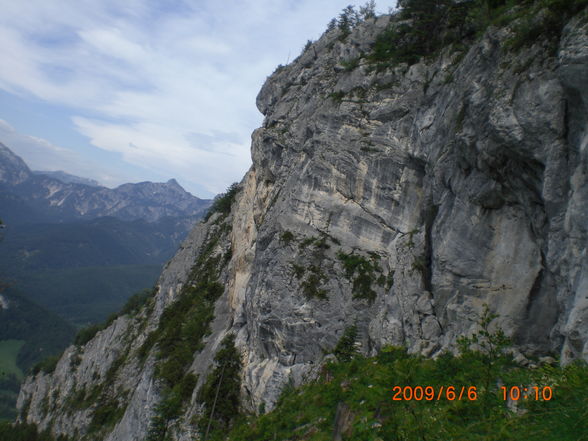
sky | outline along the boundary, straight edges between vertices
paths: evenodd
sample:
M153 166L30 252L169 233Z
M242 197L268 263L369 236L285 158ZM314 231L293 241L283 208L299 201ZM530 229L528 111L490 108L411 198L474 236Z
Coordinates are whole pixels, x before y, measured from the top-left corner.
M250 166L250 133L262 124L263 117L254 104L256 96L266 78L278 64L286 64L299 54L307 40L316 40L324 31L329 21L349 4L349 0L32 0L0 0L0 141L24 159L33 170L58 170L93 179L110 188L126 182L154 181L161 182L174 178L186 189L198 197L207 198L225 190L232 182L239 181ZM378 11L390 6L379 2Z

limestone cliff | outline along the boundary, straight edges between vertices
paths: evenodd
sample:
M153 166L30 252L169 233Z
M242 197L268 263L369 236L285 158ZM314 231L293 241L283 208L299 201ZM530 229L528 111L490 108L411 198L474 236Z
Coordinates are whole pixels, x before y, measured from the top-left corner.
M210 331L191 358L189 371L200 376L180 416L169 422L168 436L180 440L195 439L194 416L200 412L198 393L224 335L233 333L242 358L241 396L246 409L272 408L285 382L299 383L310 377L348 325L357 324L364 354L376 353L383 345L401 345L430 356L453 347L457 337L473 330L484 303L499 315L499 325L515 340L522 355L560 354L562 362L588 357L588 261L586 256L588 201L588 112L588 23L582 15L568 22L554 54L543 42L515 52L503 48L510 31L491 27L480 40L461 52L447 47L439 56L413 64L378 70L361 58L391 19L387 16L361 23L344 41L336 29L325 34L290 65L277 69L262 88L256 103L266 119L252 137L253 165L243 179L229 215L217 213L196 227L161 276L155 298L137 315L120 317L83 347L69 347L52 373L29 377L18 398L23 419L65 434L109 440L144 440L162 395L162 381L156 377L158 344L147 344L154 331L167 319L165 312L190 292L203 273L204 259L213 259L215 276L225 289L215 299ZM111 426L95 429L97 409L108 404L120 413Z

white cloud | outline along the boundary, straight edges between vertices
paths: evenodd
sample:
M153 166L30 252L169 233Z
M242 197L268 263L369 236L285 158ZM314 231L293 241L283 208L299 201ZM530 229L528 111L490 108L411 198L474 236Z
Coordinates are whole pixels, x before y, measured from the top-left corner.
M127 163L179 178L183 177L213 193L223 191L231 181L240 179L250 163L249 147L251 131L261 123L261 117L255 107L255 97L265 78L279 64L296 57L307 39L318 37L330 19L347 4L349 0L301 1L271 0L238 0L223 2L212 0L165 2L145 0L77 0L30 0L26 2L0 0L0 47L3 57L0 73L0 88L11 93L38 98L67 108L75 127L98 148L119 153Z
M0 141L23 159L32 170L53 171L63 171L73 174L94 179L106 186L115 186L128 181L129 177L117 172L111 167L107 167L83 157L80 153L55 145L44 139L21 134L5 121L0 119Z

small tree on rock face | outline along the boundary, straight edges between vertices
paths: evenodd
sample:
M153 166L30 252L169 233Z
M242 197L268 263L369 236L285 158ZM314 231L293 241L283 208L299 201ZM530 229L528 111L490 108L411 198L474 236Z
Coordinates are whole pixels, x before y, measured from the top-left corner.
M220 194L215 197L213 202L207 213L204 218L206 222L214 213L218 212L222 214L223 216L227 216L230 212L232 204L237 194L241 189L238 184L239 183L235 182L230 185L226 192Z
M375 13L376 4L374 0L369 0L365 5L360 7L359 12L361 19L365 20L369 19L377 17L376 16L376 11Z
M357 13L352 5L348 5L339 15L338 23L338 27L342 34L344 38L350 34L352 29L356 26L359 21L359 17Z
M341 361L345 362L350 361L356 356L358 352L355 346L358 334L358 330L356 325L353 325L347 328L346 328L344 332L336 346L333 352L336 357Z
M199 426L201 432L204 436L207 432L220 431L226 431L239 412L241 359L240 355L235 346L235 337L232 333L223 338L221 346L214 359L216 366L207 379L201 390L199 400L204 404L204 411Z
M327 33L337 28L341 31L340 40L344 40L358 24L367 19L372 19L376 17L376 4L374 0L370 0L363 5L359 7L359 11L356 11L354 5L349 5L343 9L338 18L330 21L327 28Z
M337 19L334 18L328 23L327 28L327 32L329 32L333 30L337 27Z
M506 351L512 343L511 339L506 336L502 329L491 330L491 324L499 315L490 312L488 305L484 304L484 309L478 323L480 329L469 337L460 337L457 341L460 351L461 357L471 360L472 365L479 364L482 370L486 389L489 390L492 379L497 377L501 371L512 364L512 357Z

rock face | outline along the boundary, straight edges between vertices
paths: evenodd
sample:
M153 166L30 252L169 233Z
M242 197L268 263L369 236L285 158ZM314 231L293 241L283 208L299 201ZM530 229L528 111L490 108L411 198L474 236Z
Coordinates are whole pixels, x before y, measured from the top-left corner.
M244 406L255 411L261 403L271 409L286 381L298 383L313 375L325 354L335 346L346 327L357 324L363 352L371 355L385 345L402 345L429 356L454 347L456 338L473 330L485 304L500 317L496 320L524 354L559 353L563 362L588 357L588 261L586 257L588 201L587 177L588 23L578 19L568 22L555 56L539 43L516 53L503 48L509 32L491 28L481 40L462 53L446 50L435 59L408 66L404 64L379 72L363 62L350 70L351 61L367 50L391 18L383 17L360 24L342 43L337 30L327 33L291 64L278 70L265 82L256 104L265 117L263 126L253 133L253 165L241 183L241 189L228 217L222 221L230 230L215 243L211 256L232 252L220 278L226 290L216 303L215 316L203 349L195 354L191 371L202 375L188 407L172 426L175 440L193 439L192 417L198 414L197 391L223 336L232 331L243 359L242 394ZM100 384L119 353L131 354L121 365L113 383L126 407L123 418L103 437L108 440L143 440L159 396L158 382L153 378L154 348L143 365L132 355L156 326L164 309L178 298L194 261L221 220L217 215L199 224L161 276L153 309L133 319L122 317L82 348L69 348L52 374L28 378L18 400L24 419L60 433L87 433L90 410L65 412L62 407L77 388ZM73 367L69 360L78 350L81 362Z

